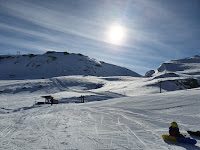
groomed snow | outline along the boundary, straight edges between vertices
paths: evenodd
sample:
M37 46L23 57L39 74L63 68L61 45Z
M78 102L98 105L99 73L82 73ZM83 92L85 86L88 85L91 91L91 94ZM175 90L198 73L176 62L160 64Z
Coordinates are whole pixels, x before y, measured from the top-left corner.
M161 139L162 134L168 134L168 128L173 120L179 124L180 132L190 137L186 130L200 130L199 123L200 125L200 88L168 92L163 89L163 93L159 93L159 86L155 84L157 81L150 78L124 77L113 77L69 76L67 77L61 77L46 79L24 80L2 80L0 83L0 121L0 149L3 150L7 149L12 150L26 150L30 149L37 150L49 149L56 150L72 150L76 149L81 150L163 150L167 149L178 150L200 150L200 139L196 139L198 144L194 145L167 143ZM42 95L51 95L60 100L61 104L33 106L36 101L43 101ZM79 95L85 95L85 103L80 103Z

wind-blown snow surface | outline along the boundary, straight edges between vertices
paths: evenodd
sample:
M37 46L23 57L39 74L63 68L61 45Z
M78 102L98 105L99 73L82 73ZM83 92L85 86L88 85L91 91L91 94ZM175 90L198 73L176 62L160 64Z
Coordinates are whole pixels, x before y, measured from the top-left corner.
M37 79L55 77L61 76L76 75L81 75L104 76L130 76L139 77L140 75L132 71L125 68L106 63L84 56L80 54L70 54L66 52L47 52L46 54L40 55L36 55L32 54L26 55L3 56L0 56L0 80L15 79Z
M200 93L200 88L170 92L159 93L159 88L155 86L149 86L153 81L147 78L125 77L96 77L71 76L65 77L35 80L3 80L0 84L0 100L1 104L0 109L0 149L4 150L6 149L25 150L29 149L40 150L44 149L63 150L106 150L125 150L129 149L134 150L161 150L165 149L182 150L200 150L200 139L196 139L197 143L196 146L181 144L167 143L162 140L161 134L168 134L168 128L173 120L179 124L180 132L187 135L186 130L200 130L199 126L200 122ZM33 106L35 101L45 101L40 97L43 95L51 95L57 99L62 103L51 106L47 104L39 106ZM80 95L86 95L85 99L86 103L77 103Z

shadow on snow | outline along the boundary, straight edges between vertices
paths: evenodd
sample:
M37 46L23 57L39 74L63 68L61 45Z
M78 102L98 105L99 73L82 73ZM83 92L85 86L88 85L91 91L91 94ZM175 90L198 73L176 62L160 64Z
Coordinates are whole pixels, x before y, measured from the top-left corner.
M186 149L187 150L200 150L200 147L199 147L195 145L188 144L182 143L177 143L170 141L165 140L164 139L165 143L172 145L174 145L182 147Z

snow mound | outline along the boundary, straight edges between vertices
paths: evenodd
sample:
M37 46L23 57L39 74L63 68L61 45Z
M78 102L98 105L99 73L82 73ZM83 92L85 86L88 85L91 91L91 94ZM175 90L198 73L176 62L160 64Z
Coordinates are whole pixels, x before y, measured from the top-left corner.
M78 75L103 76L130 76L139 77L140 75L132 71L125 68L106 63L88 57L81 54L77 54L65 52L54 52L50 51L42 55L36 55L32 54L26 55L0 56L0 80L13 79L36 79L56 77L61 76Z

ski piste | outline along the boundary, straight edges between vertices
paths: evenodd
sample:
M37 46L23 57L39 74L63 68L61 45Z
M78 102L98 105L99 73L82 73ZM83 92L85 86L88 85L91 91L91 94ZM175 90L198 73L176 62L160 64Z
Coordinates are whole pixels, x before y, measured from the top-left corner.
M187 131L190 135L195 136L196 136L200 137L200 131Z
M196 140L188 138L182 138L168 135L162 135L162 138L165 140L171 141L177 143L182 143L195 145L197 142Z

